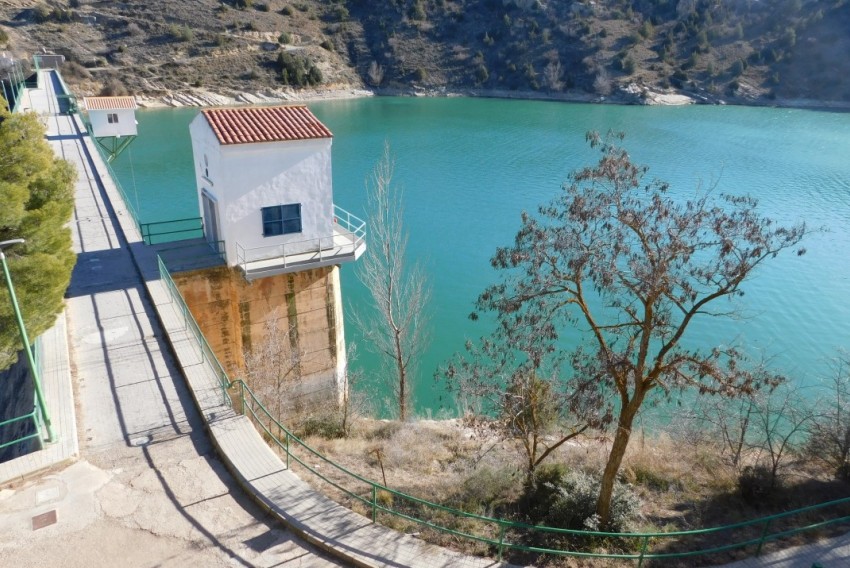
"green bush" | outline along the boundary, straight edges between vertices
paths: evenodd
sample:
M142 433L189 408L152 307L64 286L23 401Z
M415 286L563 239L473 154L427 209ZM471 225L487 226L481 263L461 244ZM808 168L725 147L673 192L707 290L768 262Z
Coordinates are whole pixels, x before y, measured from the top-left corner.
M174 25L169 26L169 34L174 40L182 42L189 42L193 40L194 36L193 30L186 25L180 26Z
M553 491L552 498L548 510L542 520L548 526L582 530L603 530L615 532L624 532L630 527L640 510L640 500L630 486L619 482L615 482L611 505L611 516L608 526L602 527L596 514L596 507L602 478L579 471L569 471L558 484L550 484Z
M631 468L634 475L634 483L657 491L667 491L678 485L678 481L665 476L654 469L640 465L637 465Z
M0 29L0 44L4 44L8 42L9 41L9 37L6 31L2 29Z
M297 432L298 437L318 436L327 439L336 439L345 437L345 433L336 414L321 414L310 416L303 420L299 426Z
M570 471L564 472L564 468L552 468L545 471L539 471L530 492L524 496L529 520L535 524L541 523L547 526L578 530L602 530L620 532L627 530L640 512L640 499L631 487L618 481L614 483L614 492L611 498L611 519L609 525L605 527L599 526L599 518L596 514L596 503L599 497L601 478L581 471Z
M277 63L281 73L281 81L285 84L299 87L304 86L310 86L320 84L323 80L321 71L311 62L301 57L295 56L288 52L282 52L278 57Z
M283 45L291 44L292 40L291 34L287 32L283 32L279 35L278 40L278 42Z
M420 21L425 20L427 16L423 2L421 0L417 0L411 7L409 11L409 17L414 20Z
M757 506L763 503L767 499L772 497L777 488L777 480L768 466L762 464L754 466L745 466L738 477L738 488L741 498L747 503L753 506Z
M488 516L497 515L510 501L516 485L516 477L513 469L501 469L497 470L486 467L474 471L471 475L462 482L457 495L452 505L466 512Z
M557 488L568 473L568 468L561 464L545 464L538 467L532 480L526 483L518 505L521 513L533 524L541 523L547 516L551 505L558 493Z
M350 15L349 10L343 5L336 5L332 10L332 17L338 21L345 21L349 19Z
M475 75L476 81L480 84L486 82L489 78L489 72L486 66L482 63L476 68Z

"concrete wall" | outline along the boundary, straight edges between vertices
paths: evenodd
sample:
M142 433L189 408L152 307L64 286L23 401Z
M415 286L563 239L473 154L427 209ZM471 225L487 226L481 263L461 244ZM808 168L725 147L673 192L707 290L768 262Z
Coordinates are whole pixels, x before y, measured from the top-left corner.
M333 233L333 201L331 151L332 139L326 139L263 143L221 145L203 115L199 114L190 125L200 213L202 217L201 193L205 188L218 203L220 237L225 243L228 264L233 267L237 263L236 242L246 249L262 248L253 252L253 259L281 256L280 245L287 244L287 254L314 249L317 243L301 243L323 237L330 237ZM302 216L302 233L263 237L262 207L300 203Z
M91 110L87 111L91 122L93 135L97 137L124 136L135 136L137 133L137 126L133 109L116 109L114 110ZM108 121L108 114L118 114L118 122L110 124Z
M328 267L258 279L249 285L238 269L225 267L173 274L174 280L212 348L232 379L244 377L244 353L263 344L269 319L279 318L282 330L293 326L296 331L294 348L301 354L302 392L310 399L325 403L338 400L341 394L342 376L340 371L345 365L345 348L340 297L338 267Z

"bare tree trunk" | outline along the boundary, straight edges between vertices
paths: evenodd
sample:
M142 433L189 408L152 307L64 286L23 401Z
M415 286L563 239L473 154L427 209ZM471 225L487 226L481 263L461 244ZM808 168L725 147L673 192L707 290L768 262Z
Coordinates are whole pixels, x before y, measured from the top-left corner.
M633 422L644 396L641 393L640 398L633 398L621 412L611 450L602 476L599 496L597 504L597 514L600 520L600 525L603 529L610 524L611 506L614 484L626 452L632 431Z
M407 399L408 395L407 386L408 379L406 366L404 363L404 352L401 341L401 335L399 330L395 330L394 337L395 357L397 365L398 379L398 394L399 418L403 423L407 418Z
M398 417L402 420L408 419L412 377L418 357L427 343L426 307L430 297L430 289L421 264L408 265L404 262L408 236L403 225L402 191L392 185L393 163L388 145L385 145L384 154L367 181L369 239L367 252L358 264L358 277L371 294L373 301L371 311L355 310L352 319L362 332L368 347L382 358L385 378L396 397Z

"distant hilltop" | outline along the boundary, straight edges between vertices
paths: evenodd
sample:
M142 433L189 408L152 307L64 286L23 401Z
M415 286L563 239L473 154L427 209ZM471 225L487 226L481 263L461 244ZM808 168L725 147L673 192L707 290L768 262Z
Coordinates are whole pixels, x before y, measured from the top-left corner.
M138 94L161 98L179 93L200 101L219 95L234 101L244 92L277 99L300 96L306 90L357 92L364 88L387 93L451 94L457 93L633 102L658 102L657 94L684 95L703 103L850 105L850 2L843 0L598 0L579 1L529 0L393 0L385 3L362 0L196 0L189 2L158 0L130 3L83 0L33 2L20 0L0 1L0 49L22 57L44 50L64 54L68 61L62 73L80 94Z

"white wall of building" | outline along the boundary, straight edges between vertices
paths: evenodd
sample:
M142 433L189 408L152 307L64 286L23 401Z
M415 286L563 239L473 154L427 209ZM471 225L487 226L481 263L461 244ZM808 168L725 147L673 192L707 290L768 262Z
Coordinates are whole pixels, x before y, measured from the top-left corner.
M252 252L254 258L270 257L283 253L276 251L281 244L286 244L286 255L316 247L318 237L330 238L333 233L333 203L331 153L332 138L281 142L221 145L203 115L199 115L190 126L198 190L199 210L203 216L201 192L205 187L218 201L220 239L225 241L228 265L237 264L236 242ZM263 237L262 207L301 203L302 233ZM205 153L209 162L205 169L204 160Z
M132 109L115 109L111 110L87 110L92 127L94 137L127 136L133 136L137 135L137 126L135 118L135 111ZM109 123L108 114L113 114L117 115L118 123Z

